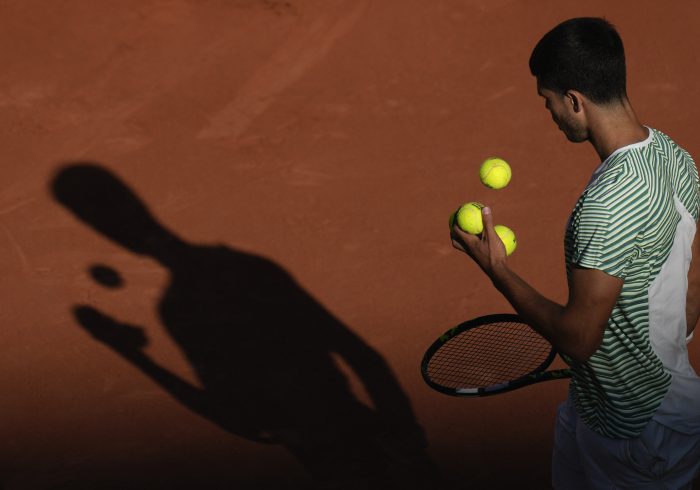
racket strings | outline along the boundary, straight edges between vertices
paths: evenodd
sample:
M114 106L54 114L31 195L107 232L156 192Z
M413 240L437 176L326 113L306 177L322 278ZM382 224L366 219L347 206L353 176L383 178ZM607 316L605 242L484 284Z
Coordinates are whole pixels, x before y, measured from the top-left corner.
M546 340L525 324L513 322L501 322L483 325L463 331L443 344L433 355L428 365L428 375L434 382L449 388L475 388L491 386L514 380L532 372L542 365L551 353L552 347Z

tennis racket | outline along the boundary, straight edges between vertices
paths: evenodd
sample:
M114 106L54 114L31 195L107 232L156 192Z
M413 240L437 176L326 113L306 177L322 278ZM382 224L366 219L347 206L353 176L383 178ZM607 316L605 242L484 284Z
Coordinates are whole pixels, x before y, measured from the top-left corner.
M469 320L449 330L428 348L422 360L421 371L426 383L435 390L453 396L484 396L498 394L547 380L567 378L571 376L570 368L546 371L557 355L552 345L515 314L495 314Z

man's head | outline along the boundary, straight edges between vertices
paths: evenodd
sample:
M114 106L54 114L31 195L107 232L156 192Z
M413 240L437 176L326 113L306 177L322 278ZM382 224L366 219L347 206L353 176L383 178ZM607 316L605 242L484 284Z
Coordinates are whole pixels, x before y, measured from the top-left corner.
M584 102L601 106L611 106L623 103L627 100L625 55L622 40L612 25L604 19L596 18L574 18L560 24L543 36L534 48L529 61L530 70L537 80L538 93L547 100L546 106L550 111L554 120L571 141L585 141L588 137L585 116L582 112L582 106Z
M595 103L603 105L614 102L620 101L626 97L626 71L624 50L622 40L612 25L604 19L596 18L574 18L560 24L543 36L532 52L529 62L531 73L537 78L539 86L563 95L569 90L578 91Z

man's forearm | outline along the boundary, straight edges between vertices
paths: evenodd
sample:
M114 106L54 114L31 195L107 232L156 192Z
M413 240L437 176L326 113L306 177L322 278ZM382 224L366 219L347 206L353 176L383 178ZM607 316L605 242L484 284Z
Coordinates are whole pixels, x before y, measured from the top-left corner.
M688 336L693 332L697 323L700 318L700 281L696 280L690 280L688 287L686 305L687 335Z
M691 246L691 260L688 271L688 287L686 300L687 337L693 332L700 318L700 241L696 233Z
M567 314L567 308L546 298L538 292L509 268L504 265L492 271L490 275L494 285L504 296L523 319L535 330L549 341L560 352L578 361L584 361L596 350L590 348L591 343L584 337L587 332L571 321L571 315Z

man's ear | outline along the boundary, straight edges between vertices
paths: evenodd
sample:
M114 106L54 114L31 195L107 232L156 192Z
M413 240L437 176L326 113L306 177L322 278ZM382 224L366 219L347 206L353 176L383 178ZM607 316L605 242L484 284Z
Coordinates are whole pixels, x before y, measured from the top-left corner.
M566 97L569 101L573 110L573 111L577 113L581 111L581 100L577 93L572 91L568 91L570 92L566 92Z
M578 113L582 110L582 97L578 92L574 91L567 91L565 95L571 105L573 112Z

